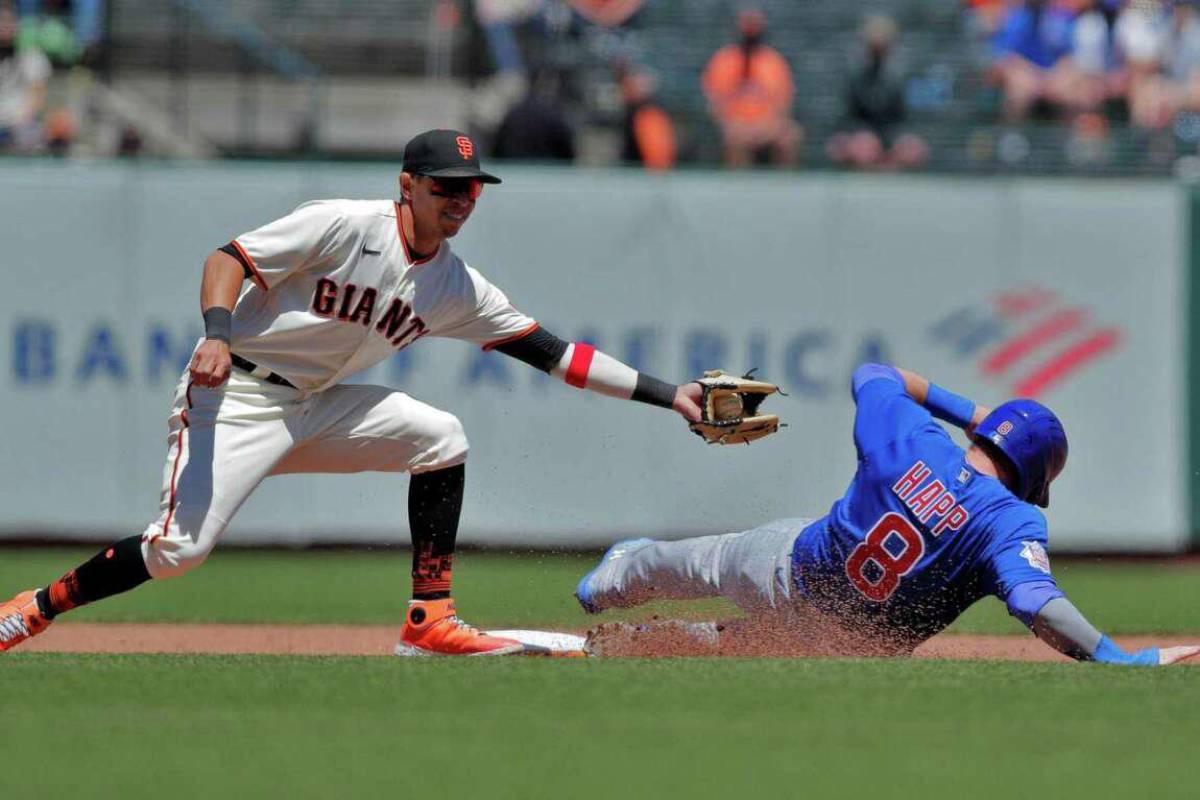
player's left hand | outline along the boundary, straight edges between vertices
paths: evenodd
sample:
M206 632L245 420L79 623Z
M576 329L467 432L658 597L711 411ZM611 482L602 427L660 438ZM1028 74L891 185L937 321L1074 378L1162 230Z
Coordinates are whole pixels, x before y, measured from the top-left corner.
M1159 648L1159 666L1165 666L1180 662L1194 657L1200 654L1200 646L1174 646Z
M702 387L695 381L678 386L673 403L673 409L681 415L690 423L699 422L702 418L702 412L699 404L703 393Z

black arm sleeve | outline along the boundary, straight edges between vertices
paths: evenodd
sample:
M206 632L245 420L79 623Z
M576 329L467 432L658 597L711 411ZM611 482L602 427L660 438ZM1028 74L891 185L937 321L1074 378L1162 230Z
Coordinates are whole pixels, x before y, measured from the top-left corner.
M239 250L231 242L217 249L233 257L242 265L245 279L253 279L253 271Z
M538 369L548 373L557 365L568 347L568 343L543 328L538 327L531 333L521 338L496 346L496 350L526 363Z
M638 373L636 388L631 396L632 400L669 409L673 407L677 387L673 385L643 373Z

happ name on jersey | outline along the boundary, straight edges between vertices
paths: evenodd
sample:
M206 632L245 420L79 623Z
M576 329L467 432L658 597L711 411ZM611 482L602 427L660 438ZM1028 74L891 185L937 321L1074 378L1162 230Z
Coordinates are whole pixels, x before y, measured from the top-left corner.
M969 512L959 504L956 497L936 478L925 484L933 471L921 461L917 460L909 469L892 487L892 491L912 512L923 523L928 523L935 517L942 517L930 531L937 538L944 530L959 531L970 518Z
M322 278L316 283L311 306L314 313L320 316L350 323L359 323L365 326L370 326L378 291L372 287L365 287L354 303L358 288L353 284L340 285L328 278ZM428 332L426 324L412 312L412 308L401 299L395 298L375 326L375 330L391 340L391 344L399 351Z

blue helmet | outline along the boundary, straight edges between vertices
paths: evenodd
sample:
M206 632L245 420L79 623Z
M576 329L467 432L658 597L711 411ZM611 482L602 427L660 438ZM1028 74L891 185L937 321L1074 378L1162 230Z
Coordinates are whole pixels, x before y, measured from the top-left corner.
M1014 468L1016 481L1014 492L1020 498L1044 508L1049 504L1049 486L1062 470L1067 460L1068 444L1064 428L1053 412L1036 401L1025 399L1016 399L1003 403L992 411L973 431L972 435L992 445L1004 455Z

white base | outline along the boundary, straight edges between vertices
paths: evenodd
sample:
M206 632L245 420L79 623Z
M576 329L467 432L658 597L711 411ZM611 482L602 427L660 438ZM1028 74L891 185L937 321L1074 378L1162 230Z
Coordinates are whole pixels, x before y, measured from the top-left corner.
M531 630L494 630L486 633L496 636L515 640L524 644L525 648L510 654L521 655L570 656L585 656L584 649L585 637L567 633ZM398 642L394 650L395 655L403 657L427 657L436 654ZM500 652L486 655L504 655Z
M495 636L513 639L521 642L526 646L528 654L570 655L582 655L586 637L569 633L533 630L495 630L487 632Z

